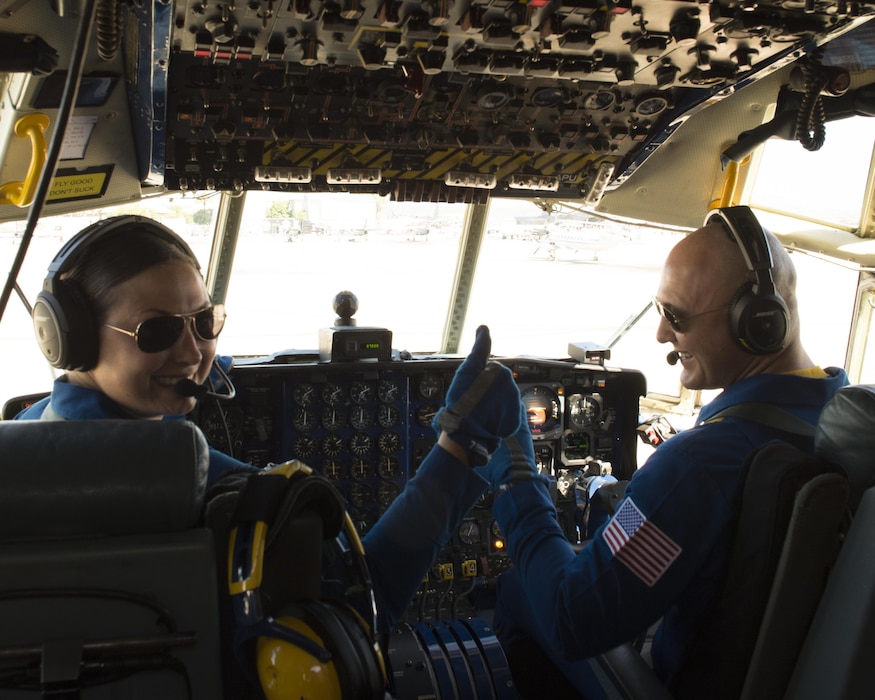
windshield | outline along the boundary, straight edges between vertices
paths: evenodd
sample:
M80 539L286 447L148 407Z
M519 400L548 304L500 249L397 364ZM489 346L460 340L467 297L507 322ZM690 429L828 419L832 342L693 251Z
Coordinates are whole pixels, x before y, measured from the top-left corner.
M317 350L319 329L335 325L334 297L339 291L350 290L358 297L357 325L391 329L394 349L425 354L440 350L454 280L466 210L464 205L395 203L375 195L315 194L294 198L282 193L248 194L227 297L228 321L219 342L219 353L238 356L261 356L288 350ZM569 357L569 342L612 347L608 366L640 369L647 378L649 391L678 396L678 371L664 362L668 348L655 342L657 315L647 306L658 285L662 262L683 232L599 220L567 209L546 212L532 202L495 199L491 202L458 351L465 353L479 324L491 326L494 355L533 355L552 358ZM175 194L126 206L40 220L18 283L31 304L39 291L49 263L64 241L95 220L120 213L143 214L161 220L188 240L206 270L219 199L216 195ZM797 255L805 344L820 364L843 364L857 276L853 272L814 258ZM4 398L47 390L54 376L35 344L29 315L14 298L0 325L0 341L4 358L2 382ZM21 227L4 224L0 260L8 268L17 249ZM848 295L847 305L836 304L836 294Z

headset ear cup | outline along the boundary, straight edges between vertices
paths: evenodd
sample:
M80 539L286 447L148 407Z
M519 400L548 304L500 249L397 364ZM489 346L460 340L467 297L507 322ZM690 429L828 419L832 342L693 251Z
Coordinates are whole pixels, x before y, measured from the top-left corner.
M754 293L752 281L740 286L733 297L730 308L730 325L733 336L741 347L752 354L767 354L776 352L782 348L786 340L789 328L789 314L785 303L782 298L774 294L760 295Z
M315 632L324 647L330 651L343 698L353 698L364 700L382 700L386 685L384 668L362 623L353 612L340 605L324 601L307 600L291 605L276 619L279 624L290 619L298 620ZM295 679L300 676L300 669L291 668L287 669L276 669L275 673ZM259 651L260 656L268 652L270 644ZM264 659L259 657L258 666L264 666Z
M47 291L40 292L34 304L32 315L37 342L46 359L56 368L67 370L89 370L97 363L99 343L97 324L89 303L78 284L68 280L56 280L54 284L54 293Z

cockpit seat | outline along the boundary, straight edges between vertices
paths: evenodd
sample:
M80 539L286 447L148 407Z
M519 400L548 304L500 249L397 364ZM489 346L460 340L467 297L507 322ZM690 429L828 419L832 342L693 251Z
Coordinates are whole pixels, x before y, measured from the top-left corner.
M739 517L725 580L711 615L695 643L676 688L670 693L658 684L649 666L628 644L593 659L593 664L611 698L693 697L730 698L861 697L852 694L836 695L830 690L817 695L809 694L811 685L799 680L811 658L820 658L819 668L827 665L811 637L815 635L827 648L840 633L834 616L821 610L830 602L851 616L851 599L843 589L839 570L847 567L846 560L868 553L869 561L861 565L871 578L855 582L860 617L875 625L875 497L875 429L875 386L857 385L841 388L822 413L815 431L816 456L807 455L786 443L774 441L752 454L743 488ZM846 637L845 663L833 672L851 677L864 671L865 663L854 666L858 658L850 644L872 645L858 619ZM707 658L723 658L719 669L697 665L697 650L711 644ZM738 595L750 612L746 619L728 616L739 609ZM869 683L875 682L875 670L868 669Z
M841 388L825 407L819 419L815 436L815 448L818 455L831 462L841 465L849 476L851 486L849 504L851 511L856 511L865 491L875 485L875 385L854 385Z
M134 699L221 698L217 584L211 532L200 526L208 465L207 443L197 427L185 421L16 421L0 422L0 620L0 697L130 698Z
M0 410L0 421L12 420L16 415L29 406L34 403L49 395L50 392L41 392L13 397L5 402Z
M853 520L798 658L786 697L793 700L813 700L827 697L833 700L852 700L870 696L875 685L875 636L871 633L875 626L875 487L875 448L872 424L875 419L875 386L861 385L842 389L821 416L817 438L818 448L847 468L851 481L850 505L853 512Z

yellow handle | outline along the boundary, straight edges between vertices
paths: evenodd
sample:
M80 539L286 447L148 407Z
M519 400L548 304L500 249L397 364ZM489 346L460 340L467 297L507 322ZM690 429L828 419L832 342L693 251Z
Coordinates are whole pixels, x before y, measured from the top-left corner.
M748 165L750 161L750 156L746 155L740 162L730 161L726 166L723 180L723 184L719 199L712 200L709 207L709 211L712 209L732 206L737 204L737 196L736 189L740 173L740 169Z
M44 131L49 127L49 117L43 113L33 112L20 117L14 125L14 132L17 137L30 137L32 148L32 157L24 182L15 181L0 185L0 204L10 204L20 207L26 207L32 203L37 186L47 158L47 144Z

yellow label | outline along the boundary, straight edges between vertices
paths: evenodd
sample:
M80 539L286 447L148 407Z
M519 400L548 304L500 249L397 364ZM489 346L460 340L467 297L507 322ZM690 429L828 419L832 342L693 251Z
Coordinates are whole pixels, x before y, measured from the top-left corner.
M88 173L79 173L55 177L47 198L48 201L66 200L90 197L99 197L105 188L108 172L92 172Z

